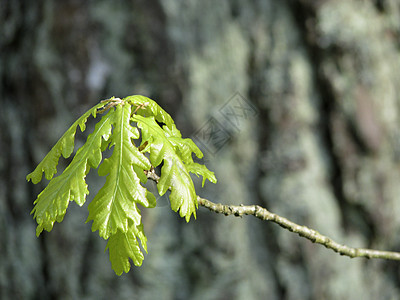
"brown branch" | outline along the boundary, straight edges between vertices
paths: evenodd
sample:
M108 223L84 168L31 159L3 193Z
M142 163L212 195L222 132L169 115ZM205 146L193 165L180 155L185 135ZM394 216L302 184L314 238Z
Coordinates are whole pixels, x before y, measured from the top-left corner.
M314 243L320 244L342 255L348 256L351 258L359 257L372 258L379 258L391 260L400 260L400 252L383 251L371 249L359 248L353 248L336 242L330 238L321 234L315 230L309 228L305 226L299 225L287 219L269 211L265 208L258 205L250 205L246 206L242 205L231 205L217 204L209 200L197 196L197 200L199 205L209 209L210 211L223 214L226 216L232 215L238 217L245 215L252 215L259 219L267 221L271 221L292 232L296 233L300 236L310 240ZM153 169L147 172L147 177L157 182L158 184L159 177Z

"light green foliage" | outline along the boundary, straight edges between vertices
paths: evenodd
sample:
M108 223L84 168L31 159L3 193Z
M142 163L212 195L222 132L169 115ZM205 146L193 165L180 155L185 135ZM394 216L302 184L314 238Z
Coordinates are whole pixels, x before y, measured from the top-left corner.
M77 127L79 125L82 132L86 129L86 122L88 118L91 114L96 117L97 110L103 107L107 103L103 102L104 103L100 103L92 108L83 115L68 129L51 150L45 157L37 167L34 171L27 176L27 180L31 180L35 184L41 181L42 178L42 174L44 171L46 179L50 180L54 175L57 172L56 167L58 164L59 159L62 153L64 158L68 158L73 151L74 147L74 140Z
M119 230L109 238L106 249L109 249L110 256L110 260L113 268L118 275L120 275L124 272L128 272L130 269L130 265L129 258L131 258L136 266L140 266L144 258L143 254L138 243L137 236L140 240L143 248L147 253L147 239L143 231L143 225L138 226L132 225L126 232Z
M34 171L26 177L34 183L41 182L43 172L50 182L35 200L32 212L38 224L36 232L38 237L44 228L47 232L53 229L54 222L62 222L70 201L74 201L81 206L85 203L88 192L85 178L91 168L98 168L99 176L107 176L105 183L88 207L89 213L87 221L93 221L92 230L98 231L101 237L108 240L107 246L114 271L119 275L130 270L130 258L136 266L140 266L144 258L141 247L147 252L147 239L144 233L138 204L148 208L156 206L156 198L143 185L147 180L146 172L163 163L158 188L159 194L163 195L170 189L171 208L189 221L192 214L196 217L197 197L189 172L203 176L203 186L206 179L216 183L215 175L203 165L195 163L192 157L193 152L199 159L204 155L191 140L182 138L171 117L154 100L141 96L131 96L123 99L113 98L100 102L76 121L61 138ZM77 126L84 132L86 121L90 115L94 117L103 112L107 112L96 125L93 133L89 135L85 144L78 149L73 159L60 176L54 177L61 154L66 158L70 156L74 149L74 140ZM108 148L112 148L112 155L101 163L102 153ZM141 147L136 147L134 141L141 139Z
M131 106L127 105L121 106L120 104L112 115L114 117L112 121L114 128L112 136L110 138L110 146L114 147L113 152L111 157L104 160L98 171L99 175L104 176L108 175L105 184L100 190L88 207L89 211L89 216L87 221L93 220L92 231L98 230L101 237L107 239L119 229L123 232L127 232L129 223L132 223L137 226L141 223L140 212L137 207L137 203L147 207L155 207L155 197L141 185L139 175L144 183L147 178L143 171L152 168L149 160L132 144L132 140L140 137L138 129L130 125Z
M146 144L150 145L144 149L150 153L150 161L154 167L160 165L162 161L164 163L161 169L161 176L158 185L159 194L162 195L166 193L168 189L171 189L170 202L171 200L171 208L175 211L180 211L180 215L189 221L192 212L195 216L197 205L197 198L193 184L189 174L189 170L194 163L191 154L193 151L200 159L203 155L191 139L182 139L180 133L176 128L174 124L171 124L171 130L166 124L162 128L158 125L153 117L144 117L139 115L135 115L131 118L137 122L138 126L142 131L142 145ZM212 173L202 172L199 168L201 176L215 183L215 177Z
M35 202L35 206L32 212L38 224L36 231L37 237L44 229L50 232L55 221L60 222L63 220L69 201L74 201L81 206L84 204L88 191L85 177L90 168L97 168L102 159L101 150L102 139L106 138L111 134L110 112L97 124L94 132L88 136L87 142L78 150L72 161L60 176L56 177L50 181L48 185L38 196ZM91 112L95 116L97 110L91 110L85 114L76 122L71 127L56 144L34 171L27 176L27 181L32 180L33 183L38 183L42 178L42 172L44 172L47 179L51 179L56 172L56 169L61 152L65 158L69 157L73 150L74 146L74 137L77 125L81 125L81 130L85 130L85 123Z

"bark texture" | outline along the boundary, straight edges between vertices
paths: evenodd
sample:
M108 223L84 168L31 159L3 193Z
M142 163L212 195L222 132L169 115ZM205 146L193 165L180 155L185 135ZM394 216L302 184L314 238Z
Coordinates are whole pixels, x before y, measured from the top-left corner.
M299 237L275 225L250 218L227 218L200 208L197 219L187 224L166 205L142 212L150 250L143 265L118 278L112 271L104 241L85 224L87 210L71 203L63 223L56 224L52 232L35 237L35 223L29 214L34 200L41 188L25 182L25 178L73 121L101 99L142 94L154 99L172 115L184 136L201 137L212 129L219 130L210 140L200 138L208 167L216 172L218 183L197 190L200 195L213 201L229 204L258 204L299 224L303 224L350 246L400 251L400 133L398 129L400 113L400 7L396 0L256 1L174 1L18 1L5 0L0 3L0 212L0 299L359 299L397 299L400 294L399 262L377 260L349 259ZM93 171L89 176L90 200L102 184ZM83 142L85 134L77 137Z

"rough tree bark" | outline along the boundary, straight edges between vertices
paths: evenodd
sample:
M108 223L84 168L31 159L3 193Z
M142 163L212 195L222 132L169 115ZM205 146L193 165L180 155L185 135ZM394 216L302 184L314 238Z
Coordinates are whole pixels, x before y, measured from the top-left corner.
M400 201L400 135L398 131L400 100L397 90L400 86L400 8L396 0L364 1L209 1L18 1L4 0L0 4L0 196L0 298L8 299L199 299L397 299L400 291L399 262L377 260L349 259L283 230L276 225L249 218L226 218L200 208L197 220L187 224L165 206L144 212L144 225L149 241L149 252L143 265L120 277L112 273L103 241L85 223L87 211L71 203L64 221L38 239L35 235L35 224L29 213L40 187L25 183L25 177L43 157L71 122L100 99L138 94L144 94L158 101L173 117L185 136L199 137L212 127L224 130L205 145L206 165L217 173L218 184L197 190L202 197L228 204L257 204L351 246L400 251ZM101 182L89 173L89 179L94 186L89 202ZM237 108L239 102L248 110Z

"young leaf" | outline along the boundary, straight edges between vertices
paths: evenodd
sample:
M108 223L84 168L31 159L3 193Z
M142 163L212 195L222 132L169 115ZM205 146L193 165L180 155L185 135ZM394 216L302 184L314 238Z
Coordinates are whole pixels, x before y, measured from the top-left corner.
M192 140L182 138L171 117L154 100L141 96L131 96L121 100L114 97L100 103L88 111L72 125L33 172L27 176L27 180L37 184L42 178L43 172L50 181L48 185L36 198L32 212L38 224L36 234L39 235L44 229L50 231L56 221L60 223L63 219L70 201L76 201L78 205L84 205L88 191L85 179L90 169L99 167L98 172L99 176L107 176L105 183L88 207L89 213L87 222L93 220L92 231L99 230L99 235L105 239L109 239L107 244L113 269L119 275L130 270L130 258L136 266L141 265L144 258L141 247L147 252L146 242L138 203L147 208L156 206L155 196L142 186L147 180L146 171L163 163L161 170L161 176L158 182L158 190L161 196L170 189L171 208L189 221L191 215L196 215L197 198L189 172L203 176L203 184L206 179L216 183L215 175L205 167L193 162L192 153L201 158L203 154ZM74 139L77 126L84 132L88 116L109 110L96 125L94 132L88 136L86 143L79 149L71 162L61 175L53 179L61 153L66 159L74 150ZM102 153L108 147L113 148L112 155L101 163ZM141 138L142 142L139 148L133 142ZM149 152L149 160L143 153ZM131 122L135 122L137 127L131 126ZM141 128L141 137L138 128Z
M120 275L124 272L129 272L130 268L130 264L129 259L132 259L133 263L137 266L141 266L143 261L144 257L139 245L137 238L139 238L142 246L147 253L147 244L146 246L147 239L144 234L143 230L143 226L141 223L139 226L131 225L125 233L119 230L109 238L106 248L106 250L109 249L109 255L113 270L114 270L117 275Z
M190 138L182 139L180 131L176 127L174 123L170 128L164 125L163 128L165 135L174 147L177 154L182 160L185 163L187 171L196 174L197 176L201 175L203 178L202 185L203 187L206 179L214 183L217 181L214 173L207 169L206 165L202 165L193 162L192 152L199 158L203 158L203 154L197 146Z
M156 121L162 123L166 124L167 128L171 128L174 126L174 122L170 115L164 110L154 101L146 97L139 95L135 95L124 98L124 100L139 108L137 109L136 114L146 117L150 116L154 116Z
M26 176L27 181L32 180L33 183L36 184L42 180L42 174L45 173L46 179L50 180L54 175L57 171L56 167L57 167L59 159L62 153L64 158L68 158L73 151L74 147L74 140L77 126L79 126L82 132L85 130L86 126L85 124L89 116L92 115L95 119L97 111L108 103L105 101L101 102L89 110L85 113L76 121L73 124L64 134L58 141L55 145L35 169L35 170Z
M69 202L74 200L78 205L82 206L88 193L87 185L85 181L86 175L91 168L97 168L102 159L101 150L102 141L107 140L111 132L111 118L112 114L110 111L107 115L103 116L100 122L96 124L94 132L88 136L86 143L78 150L75 156L70 164L61 175L52 179L44 190L38 196L34 203L35 206L32 211L38 224L36 232L37 236L44 230L51 231L54 221L61 222L66 212Z
M185 163L189 163L193 162L192 153L194 153L198 158L202 158L203 154L201 151L190 138L183 139L180 132L174 124L171 128L166 127L168 126L163 126L163 128L165 135L174 147L176 149L177 153L180 157Z
M190 172L197 175L197 176L201 175L203 178L202 182L202 186L203 188L206 180L207 179L211 182L215 183L218 181L217 180L213 172L207 169L208 168L204 165L201 165L197 163L194 162L186 164L186 169Z
M99 230L99 235L105 239L116 233L118 229L122 232L126 233L130 224L139 225L141 221L140 211L137 207L137 202L145 207L155 207L155 197L140 184L140 178L145 179L144 170L149 170L151 167L149 160L140 152L132 142L132 139L139 139L139 133L137 128L130 125L131 106L128 104L117 106L113 115L112 123L114 127L112 135L110 139L110 147L114 146L112 156L108 158L100 165L98 173L101 177L107 175L106 183L100 190L88 207L89 213L87 221L93 220L92 231Z
M179 211L181 217L185 217L186 221L189 221L191 214L196 216L197 198L192 180L185 165L184 161L193 162L192 158L188 159L191 145L180 138L180 134L173 123L170 130L174 130L176 139L172 140L164 130L158 125L153 117L145 117L138 115L133 115L132 120L136 122L138 126L142 131L142 144L147 142L150 146L147 148L150 153L150 160L153 166L157 166L164 162L161 172L160 179L158 183L158 190L160 195L165 194L168 189L171 189L170 202L171 200L171 208L175 211ZM194 150L198 153L202 154L200 150ZM183 155L178 149L182 149ZM209 174L205 174L210 178L212 178Z

